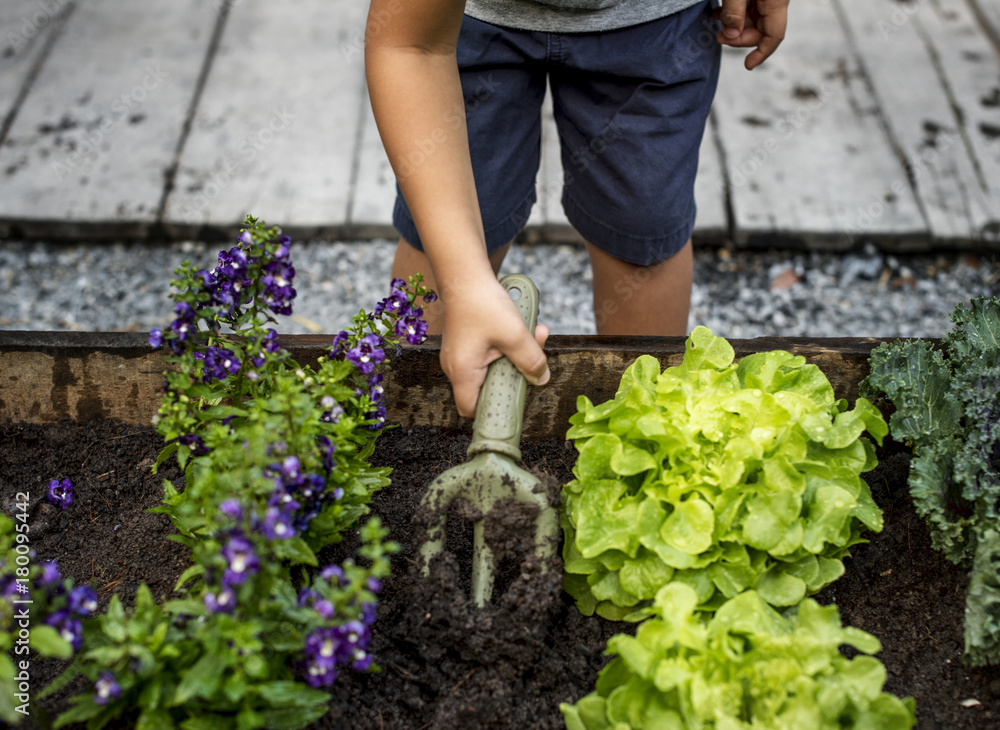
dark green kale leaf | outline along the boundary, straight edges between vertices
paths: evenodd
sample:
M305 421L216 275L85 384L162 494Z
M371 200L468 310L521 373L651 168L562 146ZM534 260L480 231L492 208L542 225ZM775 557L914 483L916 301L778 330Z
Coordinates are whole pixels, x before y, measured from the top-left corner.
M882 344L870 356L870 374L861 385L861 395L872 398L883 392L897 409L890 419L890 433L913 447L909 486L917 510L929 523L934 546L954 562L971 568L971 583L966 606L966 661L971 664L1000 663L1000 460L1000 300L980 297L965 307L959 305L949 318L956 326L941 340L941 350L922 340Z

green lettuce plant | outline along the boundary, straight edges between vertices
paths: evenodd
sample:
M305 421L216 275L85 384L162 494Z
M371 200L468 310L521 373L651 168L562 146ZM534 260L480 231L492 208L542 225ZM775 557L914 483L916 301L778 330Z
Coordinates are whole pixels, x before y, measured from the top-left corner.
M655 616L639 626L635 637L622 634L610 638L607 653L616 655L599 676L595 691L573 705L561 704L568 730L682 730L689 728L728 730L771 728L830 730L842 728L906 730L915 724L915 704L911 697L903 700L882 691L887 675L883 664L870 655L881 650L877 638L856 628L842 627L836 606L822 607L809 598L782 617L755 591L744 592L726 601L712 616L696 610L700 600L693 587L674 581L658 591L654 606ZM839 647L846 644L864 653L849 660L839 652Z
M851 546L863 541L862 530L881 531L883 518L860 474L875 467L874 446L862 435L866 430L880 443L888 429L879 411L862 398L852 408L834 397L833 388L818 367L784 351L753 354L734 364L734 351L727 341L698 326L687 340L683 363L660 372L658 361L648 355L639 358L626 370L614 399L597 406L581 395L568 434L579 451L572 481L563 487L565 587L584 614L632 620L648 615L658 590L669 582L682 582L694 588L700 610L711 610L750 587L772 606L793 606L842 575L842 560Z
M871 352L869 376L861 384L862 392L874 398L884 393L896 409L889 421L892 437L912 445L914 457L910 465L909 487L916 508L930 526L933 545L951 561L971 569L965 616L965 661L973 666L1000 662L1000 462L1000 299L979 297L967 307L958 306L949 318L956 326L943 337L940 349L925 340L887 342Z

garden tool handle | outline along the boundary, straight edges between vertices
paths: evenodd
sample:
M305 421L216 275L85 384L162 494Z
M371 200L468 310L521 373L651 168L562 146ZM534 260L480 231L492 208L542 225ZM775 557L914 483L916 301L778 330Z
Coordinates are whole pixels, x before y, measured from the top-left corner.
M502 357L490 364L478 398L473 431L473 437L467 453L469 457L485 451L504 454L517 461L521 459L520 442L527 386L527 381L508 358ZM514 302L520 312L529 332L533 334L537 323L539 304L539 293L531 279L522 274L509 274L499 281L508 292L519 292L520 296Z

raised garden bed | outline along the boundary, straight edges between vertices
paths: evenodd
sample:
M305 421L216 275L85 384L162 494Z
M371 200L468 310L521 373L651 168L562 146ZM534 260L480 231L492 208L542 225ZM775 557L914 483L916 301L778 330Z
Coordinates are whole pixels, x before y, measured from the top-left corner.
M467 573L468 535L454 530L450 547L457 556L455 564L432 581L419 580L412 568L414 547L409 522L424 487L441 470L465 460L468 426L454 414L448 385L437 363L437 342L406 349L386 387L388 421L403 426L381 438L374 462L395 468L393 484L378 494L372 506L403 546L380 601L372 652L385 671L372 675L343 674L333 689L332 711L316 727L371 728L563 728L558 702L574 702L592 689L606 639L624 627L598 618L582 618L555 582L547 585L512 583L501 600L480 614L463 602L463 585L453 576ZM166 596L183 565L184 549L163 539L172 529L166 517L144 512L162 498L161 479L147 473L160 444L147 425L156 410L164 355L149 349L144 335L0 332L0 502L8 513L11 493L27 489L38 498L50 478L70 476L78 486L74 509L62 512L42 503L33 513L32 538L40 560L54 559L79 584L91 581L105 606L110 592L117 590L128 604L139 580L149 583L157 598ZM932 550L924 523L914 514L906 489L908 450L889 441L880 451L881 466L866 478L886 518L883 532L852 551L846 575L818 596L822 602L837 602L845 623L866 630L883 640L881 659L890 673L886 691L917 699L918 728L985 728L1000 723L1000 671L967 668L960 663L966 575ZM548 347L553 376L552 384L529 392L524 424L524 462L547 476L554 494L568 477L576 452L562 441L579 393L598 403L613 396L624 367L641 354L654 354L664 366L681 361L682 339L552 337ZM737 355L782 348L804 356L824 369L840 398L857 399L857 384L867 373L867 355L880 339L811 340L769 339L733 342ZM286 346L299 363L314 361L329 337L286 337ZM521 517L514 511L494 526L505 535L515 534ZM38 665L35 693L59 667L53 662ZM346 544L331 550L330 560L353 547Z

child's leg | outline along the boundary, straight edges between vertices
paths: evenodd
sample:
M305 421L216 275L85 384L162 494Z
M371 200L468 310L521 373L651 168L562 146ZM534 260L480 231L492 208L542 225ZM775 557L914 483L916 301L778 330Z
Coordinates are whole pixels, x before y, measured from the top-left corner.
M693 263L691 239L695 218L694 182L698 167L698 155L717 82L721 53L718 45L698 42L713 21L709 2L702 2L659 20L598 34L568 34L558 37L559 63L551 66L550 75L555 120L559 130L564 177L562 205L569 221L587 242L594 275L594 309L598 333L619 335L686 335L688 324Z
M639 266L614 257L588 242L587 247L593 271L593 303L598 335L642 335L685 336L687 332L693 271L692 243L689 239L682 249L671 258L649 266Z
M448 298L446 292L439 292L426 254L409 244L402 236L398 242L392 268L392 276L407 281L409 276L418 273L422 274L425 285L432 289L439 294L439 300L429 304L421 304L427 321L429 334L441 334L443 326L443 313L444 303ZM489 258L494 272L498 273L505 257L510 247L509 243L498 250L489 254Z

